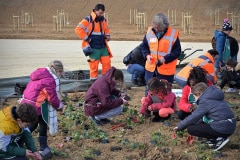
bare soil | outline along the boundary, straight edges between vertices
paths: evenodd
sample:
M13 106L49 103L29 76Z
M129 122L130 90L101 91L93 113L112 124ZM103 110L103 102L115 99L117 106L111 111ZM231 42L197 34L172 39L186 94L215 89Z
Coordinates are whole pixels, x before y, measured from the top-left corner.
M162 12L169 16L169 20L173 27L174 28L180 30L180 37L181 41L196 42L210 42L215 29L221 30L222 22L225 17L228 17L232 23L231 15L235 16L239 16L240 12L239 8L240 4L240 1L236 0L210 0L212 1L204 0L191 1L189 0L171 0L167 1L159 0L150 0L146 1L142 0L118 0L112 1L106 0L102 0L106 7L106 17L108 20L111 31L111 39L114 40L137 41L142 40L147 28L137 31L137 27L134 23L130 24L130 9L132 14L134 9L139 13L146 13L146 26L150 26L154 14ZM0 3L0 38L23 39L78 39L74 31L75 26L87 15L89 15L97 2L93 0L86 1L66 0L60 0L50 1L44 0L40 1L22 0L13 0L15 1L2 0ZM65 17L65 26L60 29L56 30L56 27L53 16L57 16L57 13L64 13ZM182 25L182 15L187 13L191 16L190 35L187 27L185 32ZM239 20L235 18L236 25L233 26L234 30L232 36L239 40L240 38L236 31ZM27 13L31 15L29 20L25 23L22 18L27 16ZM14 30L14 26L13 20L17 26L18 18L15 17L19 15L19 32L16 25ZM176 19L175 16L175 10L176 12Z
M177 134L175 139L173 138L172 131L179 121L176 114L173 114L170 120L166 122L151 122L153 116L147 119L141 117L138 113L140 106L140 101L145 89L144 87L133 87L126 92L130 97L129 106L125 106L123 114L113 118L111 123L98 127L95 126L88 118L84 116L82 107L84 94L84 92L68 93L67 104L63 112L59 112L59 131L57 135L48 137L48 143L54 152L53 160L65 159L78 160L103 160L107 159L122 160L145 160L173 159L196 160L218 159L229 160L238 160L240 157L239 150L240 152L240 100L240 95L233 93L226 93L226 100L235 114L238 121L235 133L230 137L230 141L223 149L218 152L214 152L200 139L194 137L192 144L189 144L187 140L189 136L186 130ZM18 104L16 98L8 99L1 106ZM35 131L33 134L36 140L38 136ZM118 126L116 129L111 128Z
M238 120L236 132L230 137L230 141L220 152L214 153L207 146L202 144L194 137L193 145L188 145L186 141L188 136L186 131L180 134L174 140L171 135L173 128L179 121L174 114L168 123L155 123L151 122L151 118L144 119L138 115L140 104L140 100L144 93L144 87L132 88L127 92L131 99L123 114L113 119L111 124L107 124L101 127L95 127L83 114L82 107L78 105L83 103L83 99L84 93L69 93L66 109L63 113L59 113L59 133L55 136L49 136L49 145L54 151L54 155L53 160L67 159L76 160L89 160L93 159L104 160L108 159L125 160L160 160L174 159L183 160L200 160L213 159L236 160L240 160L240 124ZM227 12L231 12L235 15L239 15L240 0L197 0L193 1L187 0L171 0L167 1L159 0L116 0L112 1L108 0L102 0L106 7L106 11L111 33L112 40L126 40L137 41L142 40L146 30L142 32L138 32L135 25L129 22L130 9L136 9L140 12L145 12L147 16L147 26L151 26L151 20L154 14L161 12L168 14L168 11L176 10L176 23L172 27L180 31L180 40L191 42L210 42L215 29L221 30L222 20L227 16ZM76 0L56 0L52 1L46 0L37 1L27 0L0 0L0 38L13 39L78 39L74 32L75 27L87 14L88 16L97 2L93 0L84 1ZM22 12L31 13L33 16L33 26L29 24L19 26L19 31L14 30L13 21L13 16L21 16ZM240 118L240 95L233 93L226 93L226 99L238 119ZM53 22L53 17L58 13L63 11L68 14L68 26L61 29L61 31L56 31ZM192 16L192 30L190 34L184 32L182 28L182 13L190 12ZM13 105L17 104L17 98L6 99L0 106ZM219 10L219 18L218 25L214 25L214 13ZM240 37L234 30L232 35L240 41ZM119 124L127 124L112 130L110 128ZM38 137L35 132L33 137ZM107 138L109 142L105 141L102 141ZM236 25L232 27L236 30ZM170 16L170 23L172 21Z

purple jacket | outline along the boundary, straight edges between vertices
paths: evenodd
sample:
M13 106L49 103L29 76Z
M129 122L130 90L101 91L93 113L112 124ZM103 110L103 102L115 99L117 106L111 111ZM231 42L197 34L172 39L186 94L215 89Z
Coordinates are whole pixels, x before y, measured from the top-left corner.
M53 107L53 108L58 109L60 105L60 101L57 95L56 88L56 83L54 78L48 70L47 68L40 68L30 74L30 81L27 86L25 90L24 89L23 97L22 101L19 103L27 103L31 105L35 106L38 114L39 116L41 113L41 105L44 101L48 101Z
M92 116L101 114L106 112L123 104L123 100L120 98L119 97L119 93L120 95L121 91L116 89L115 87L116 83L112 81L113 71L114 73L115 68L113 67L110 68L104 75L96 80L88 90L85 95L85 107L84 105L85 115L88 116ZM114 96L118 97L114 99L112 95L116 95Z

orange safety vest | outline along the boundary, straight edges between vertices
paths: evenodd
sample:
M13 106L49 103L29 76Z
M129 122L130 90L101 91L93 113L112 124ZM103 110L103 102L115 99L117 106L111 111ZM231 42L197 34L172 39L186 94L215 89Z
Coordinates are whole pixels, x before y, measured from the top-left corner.
M90 46L88 42L86 40L90 34L93 35L102 35L100 25L96 25L97 23L95 21L96 15L93 11L91 14L92 15L86 16L88 17L84 19L76 26L75 31L77 35L78 35L81 40L82 38L82 48L83 50ZM108 24L105 18L104 19L102 22L99 23L102 23L102 31L105 36L110 36L110 29L108 28ZM105 40L105 42L107 49L109 53L109 56L112 57L112 53L111 51L107 40Z
M214 59L210 53L206 52L206 53L193 60L181 70L177 73L176 78L177 79L184 80L182 81L187 81L188 78L190 73L190 70L194 67L198 66L204 69L207 73L207 75L208 79L216 83L217 79L214 69Z
M145 68L147 71L154 72L156 68L156 64L157 60L171 53L172 47L174 44L179 35L179 31L171 28L170 26L167 31L162 38L158 41L158 40L155 34L152 30L152 27L149 27L146 35L146 39L147 39L150 50L150 54L153 58L152 59L151 64L147 61L145 65ZM158 67L157 68L158 73L164 75L171 75L175 74L176 70L177 59L165 64L165 63Z

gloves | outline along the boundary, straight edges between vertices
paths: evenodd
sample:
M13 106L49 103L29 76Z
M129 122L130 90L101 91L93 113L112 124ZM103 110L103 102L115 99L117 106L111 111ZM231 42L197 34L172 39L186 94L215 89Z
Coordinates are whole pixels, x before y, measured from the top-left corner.
M83 50L83 52L86 57L90 55L93 51L91 47L90 46L88 47L87 48Z

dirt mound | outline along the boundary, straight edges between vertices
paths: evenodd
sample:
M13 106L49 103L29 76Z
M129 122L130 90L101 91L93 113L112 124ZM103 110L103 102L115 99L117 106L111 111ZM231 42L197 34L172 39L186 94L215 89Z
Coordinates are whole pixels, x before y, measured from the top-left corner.
M199 0L195 1L185 0L173 0L169 1L157 0L150 0L146 1L142 0L116 0L114 1L102 0L106 7L106 18L108 18L112 40L142 40L146 29L142 32L137 32L136 26L130 23L130 10L136 9L139 12L146 12L146 22L147 26L150 26L153 15L159 12L163 12L169 16L170 22L175 25L173 27L180 30L180 37L182 41L189 41L210 42L214 29L221 29L222 21L224 17L227 17L227 12L231 12L235 15L240 15L239 11L240 1L236 0L232 0L230 4L228 0ZM74 32L74 28L82 18L89 14L97 2L93 0L86 1L66 0L57 0L53 1L43 0L39 1L23 0L13 0L15 1L2 0L0 3L0 38L16 38L33 39L37 38L42 39L78 39ZM62 31L56 31L53 21L57 13L65 13L66 18L68 18L66 27L60 29ZM192 17L192 32L189 36L182 28L182 14L189 12ZM14 31L13 20L14 19L16 25L17 23L18 18L12 16L19 16L19 24L22 24L21 15L28 16L24 13L29 13L33 16L28 22L33 22L33 27L30 23L25 26L19 25L20 32ZM214 25L214 14L219 12L219 25ZM176 24L172 14L172 10L174 14L176 9ZM235 31L232 35L238 39L240 39Z

